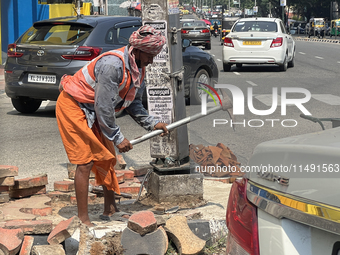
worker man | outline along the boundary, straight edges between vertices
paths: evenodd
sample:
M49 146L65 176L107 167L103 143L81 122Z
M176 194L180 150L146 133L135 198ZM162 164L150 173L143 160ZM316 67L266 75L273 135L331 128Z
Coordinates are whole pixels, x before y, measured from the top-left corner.
M145 74L145 66L153 63L153 59L161 50L166 41L165 37L161 33L150 26L142 26L130 36L128 45L119 49L104 53L94 59L72 76L64 76L60 84L60 94L57 101L56 114L59 130L67 155L71 163L76 164L75 187L79 219L88 226L92 226L88 213L88 197L89 177L91 170L95 175L96 185L103 185L104 197L104 211L100 218L108 221L113 214L119 212L115 202L115 193L120 194L119 186L114 169L116 162L115 145L121 153L130 151L133 147L129 141L124 137L120 128L115 121L115 112L125 109L135 121L147 130L162 129L164 135L168 133L166 124L156 121L153 117L149 116L142 104L142 96L145 85L143 81Z

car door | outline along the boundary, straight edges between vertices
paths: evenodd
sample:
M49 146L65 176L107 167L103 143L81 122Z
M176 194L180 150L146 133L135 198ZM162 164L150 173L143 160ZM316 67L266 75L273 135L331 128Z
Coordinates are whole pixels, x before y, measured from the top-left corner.
M292 58L293 54L293 40L292 36L288 33L285 27L282 22L281 20L280 25L282 33L282 35L284 39L287 42L285 43L288 51L288 60L290 60Z

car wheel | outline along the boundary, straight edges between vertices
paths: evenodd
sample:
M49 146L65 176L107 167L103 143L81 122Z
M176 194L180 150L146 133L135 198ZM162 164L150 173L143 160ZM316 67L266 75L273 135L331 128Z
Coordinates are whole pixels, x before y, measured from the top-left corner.
M31 98L26 98L22 97L18 98L11 98L12 104L17 111L23 113L27 114L29 113L33 113L38 110L42 102L42 100L36 100Z
M200 69L195 76L193 85L190 92L191 96L190 97L190 104L192 104L196 105L201 104L201 97L204 91L201 89L199 88L203 88L205 89L207 88L203 85L201 84L206 84L210 85L210 77L208 73L205 69Z
M206 45L205 43L205 48L206 50L210 50L211 48L211 43L207 43Z
M295 63L295 49L292 57L292 60L288 62L288 67L294 67Z
M231 70L231 64L224 64L223 62L223 69L226 73L227 72Z
M287 54L286 56L283 64L279 66L279 70L282 71L286 71L288 67L287 58Z
M242 64L236 64L237 69L238 68L241 68L242 66Z

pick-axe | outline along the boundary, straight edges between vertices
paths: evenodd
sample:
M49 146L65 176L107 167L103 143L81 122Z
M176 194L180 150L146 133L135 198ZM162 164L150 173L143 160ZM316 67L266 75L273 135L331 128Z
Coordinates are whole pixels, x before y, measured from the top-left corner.
M183 119L172 123L168 125L167 124L167 129L170 131L176 128L201 118L207 115L211 114L220 110L227 111L230 117L233 121L234 123L234 117L232 111L233 107L231 99L229 97L226 92L222 89L220 89L221 92L223 97L221 101L222 101L222 105L216 106L212 108L208 109L206 114L198 113L192 116L187 117ZM134 145L142 142L163 133L163 130L155 130L140 137L130 141L131 144ZM234 124L233 126L233 130L234 128Z

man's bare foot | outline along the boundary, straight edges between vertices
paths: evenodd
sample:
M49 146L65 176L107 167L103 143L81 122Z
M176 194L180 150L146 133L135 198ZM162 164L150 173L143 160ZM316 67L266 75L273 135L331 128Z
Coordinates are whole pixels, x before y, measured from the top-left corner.
M92 222L88 220L87 221L83 221L81 222L89 227L91 227L96 226L92 223L90 223Z

